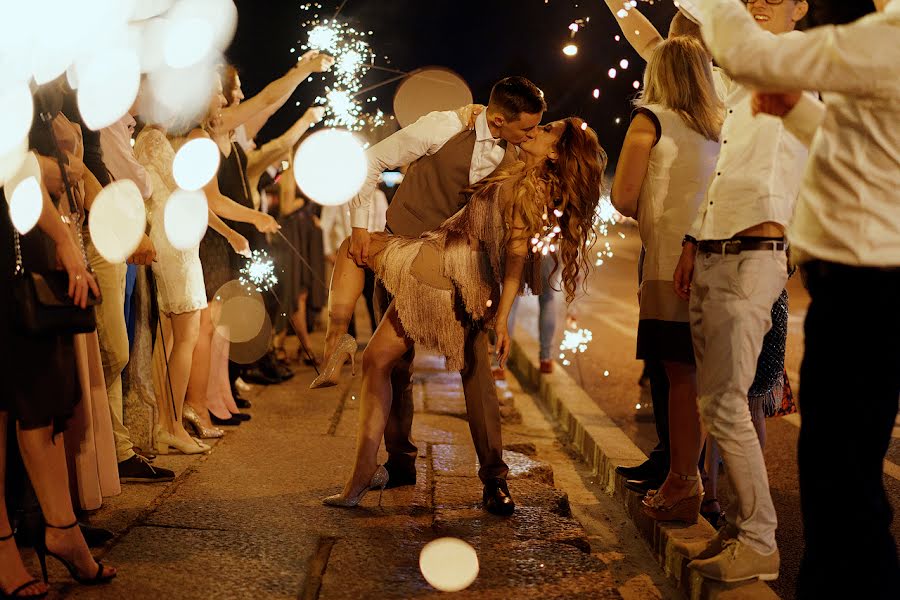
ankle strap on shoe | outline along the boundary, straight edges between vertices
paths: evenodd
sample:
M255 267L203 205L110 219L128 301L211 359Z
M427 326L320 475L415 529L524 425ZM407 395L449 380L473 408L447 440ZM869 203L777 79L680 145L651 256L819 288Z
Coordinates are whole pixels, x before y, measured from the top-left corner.
M74 528L80 524L77 520L70 525L62 526L56 526L45 522L45 527L49 528L62 530L66 530Z
M671 474L680 479L684 481L698 481L702 478L698 475L685 475L673 472Z

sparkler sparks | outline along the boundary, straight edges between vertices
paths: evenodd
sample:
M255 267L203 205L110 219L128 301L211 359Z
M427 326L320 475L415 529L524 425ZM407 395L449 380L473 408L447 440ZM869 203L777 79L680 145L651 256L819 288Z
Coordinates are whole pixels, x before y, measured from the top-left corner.
M373 65L375 56L366 37L372 32L362 32L337 19L319 19L318 11L323 10L320 3L309 3L301 6L302 10L315 14L301 25L308 30L306 43L301 45L301 50L316 50L335 57L335 64L330 74L333 78L331 85L326 86L324 95L317 98L316 102L326 105L325 125L344 127L352 131L358 131L368 126L378 126L384 123L384 114L379 110L369 115L364 109L364 104L370 102L372 98L361 98L365 92L362 88L362 81Z
M275 267L273 262L265 250L254 250L251 257L241 270L239 280L242 284L255 286L257 292L262 292L270 290L278 283L278 279L275 273Z
M560 345L560 349L561 353L559 357L564 366L569 366L571 363L566 353L576 354L586 352L588 345L593 339L592 333L590 329L577 328L577 324L573 324L572 329L569 329L564 332L564 337Z

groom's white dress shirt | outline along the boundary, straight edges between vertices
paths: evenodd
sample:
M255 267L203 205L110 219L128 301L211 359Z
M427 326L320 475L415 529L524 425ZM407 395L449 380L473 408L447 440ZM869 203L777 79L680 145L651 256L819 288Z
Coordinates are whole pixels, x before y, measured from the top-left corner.
M410 164L420 157L437 153L451 138L464 130L465 126L454 111L441 111L428 114L367 150L368 172L366 179L358 195L350 201L351 225L355 228L369 228L373 194L377 187L382 172ZM492 173L501 164L506 152L502 140L492 136L487 121L486 110L477 117L475 124L476 139L470 171L470 184L474 184Z
M719 64L736 80L750 87L773 90L820 90L828 107L824 114L810 108L811 99L805 97L783 121L800 139L811 142L811 155L789 236L798 258L815 258L850 265L884 267L900 266L900 73L900 0L892 0L882 13L872 14L849 25L814 28L801 36L774 36L759 28L738 0L694 0L702 21L704 38Z

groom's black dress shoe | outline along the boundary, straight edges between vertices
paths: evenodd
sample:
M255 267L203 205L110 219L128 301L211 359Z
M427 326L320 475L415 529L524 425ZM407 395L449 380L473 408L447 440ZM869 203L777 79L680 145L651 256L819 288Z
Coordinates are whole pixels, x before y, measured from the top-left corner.
M389 478L385 489L389 489L406 486L416 485L416 471L414 466L408 466L404 467L392 464L389 461L384 463L384 466L388 472Z
M483 497L483 506L490 513L501 516L508 516L512 515L515 509L515 504L512 499L505 479L496 478L487 481L484 486Z

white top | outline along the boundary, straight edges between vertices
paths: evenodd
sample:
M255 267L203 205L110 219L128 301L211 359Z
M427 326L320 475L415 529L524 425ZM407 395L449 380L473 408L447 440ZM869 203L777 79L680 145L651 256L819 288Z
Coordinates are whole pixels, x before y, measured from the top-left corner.
M704 12L704 36L719 63L738 80L746 84L777 89L816 89L822 91L828 109L823 117L810 107L806 99L784 120L787 127L812 143L811 154L793 224L788 234L799 259L816 258L844 264L864 266L900 266L900 113L900 0L891 0L882 13L872 14L850 25L821 27L808 31L805 36L776 38L759 29L738 1L696 0Z
M682 250L682 239L703 201L718 158L720 145L690 128L678 114L660 105L649 105L641 108L651 111L659 122L659 140L651 151L648 166L639 197L636 217L643 246L646 250L643 266L643 281L654 280L671 281Z
M333 256L339 248L341 243L351 234L350 221L349 202L341 205L327 205L322 207L320 220L323 237L324 252L326 256Z
M741 231L766 222L778 223L786 228L792 217L808 154L807 147L788 131L780 119L767 115L753 116L751 108L752 90L736 83L720 71L716 71L717 90L723 93L726 112L721 134L721 151L705 201L701 206L689 234L700 240L718 240L729 239Z
M142 196L145 200L149 199L153 191L151 179L145 168L137 160L131 142L136 123L132 115L126 113L121 119L100 131L100 141L104 164L115 180L131 180L136 184Z
M455 110L429 113L410 125L395 133L367 150L368 172L366 179L358 195L350 201L351 223L354 228L368 228L372 197L383 171L398 168L411 163L423 156L435 154L454 136L463 131L466 124L462 124ZM474 184L492 173L501 163L505 155L500 139L492 137L487 123L486 110L477 117L475 127L476 139L470 172L470 184Z

